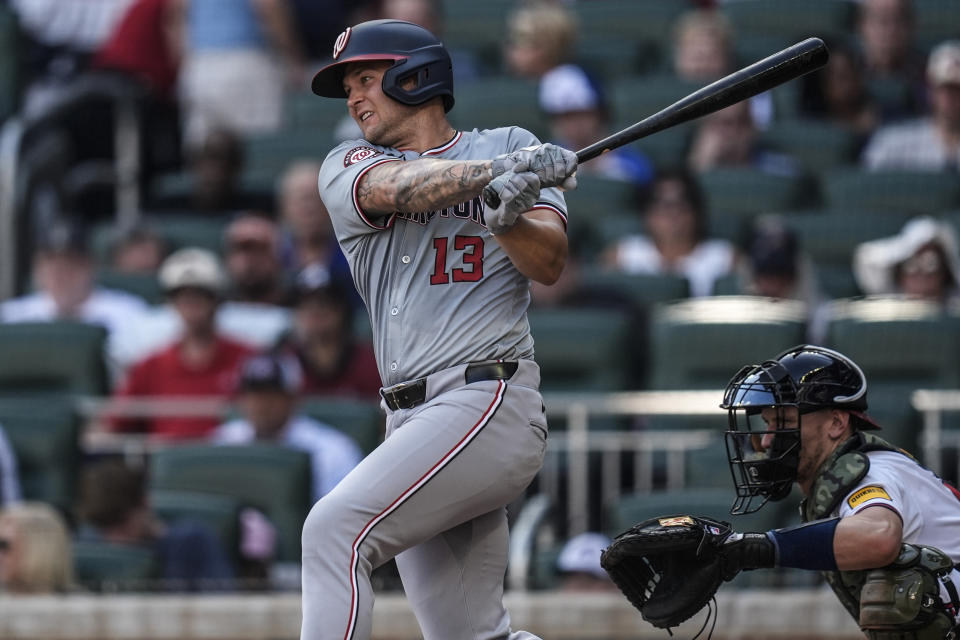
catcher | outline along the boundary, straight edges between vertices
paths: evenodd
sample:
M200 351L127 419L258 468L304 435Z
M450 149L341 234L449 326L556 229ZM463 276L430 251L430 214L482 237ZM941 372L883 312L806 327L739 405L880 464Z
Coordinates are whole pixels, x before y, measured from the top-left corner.
M801 508L804 524L760 533L735 533L726 522L683 515L650 519L619 535L601 557L602 566L649 623L669 630L706 606L720 585L743 570L782 567L821 571L839 599L871 640L942 640L960 637L960 570L960 493L910 456L872 433L880 427L867 414L867 381L859 365L837 351L802 344L760 364L742 368L728 384L721 407L728 411L727 450L737 494L731 514L752 513L769 501L787 498L795 481L805 496Z

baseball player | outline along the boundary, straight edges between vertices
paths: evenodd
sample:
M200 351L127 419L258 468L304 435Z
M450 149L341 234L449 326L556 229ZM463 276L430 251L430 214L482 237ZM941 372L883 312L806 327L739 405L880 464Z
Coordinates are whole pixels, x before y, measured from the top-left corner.
M859 365L838 352L817 346L799 345L762 364L745 367L729 382L722 405L728 412L727 449L738 495L732 513L757 511L768 500L780 500L788 496L795 481L805 496L801 509L805 525L761 533L733 534L722 546L727 563L738 569L780 566L823 571L834 592L871 639L940 640L957 637L960 578L960 493L904 452L871 433L880 427L864 412L867 407L867 381Z
M438 39L421 27L403 21L377 20L350 27L336 39L332 60L316 74L311 89L320 96L343 99L364 137L338 145L326 158L319 175L319 189L371 320L387 421L387 439L311 510L303 529L303 617L301 637L305 640L362 640L370 637L373 597L369 573L395 556L409 601L426 640L531 639L531 633L512 632L502 598L508 539L505 505L520 495L541 466L547 429L527 315L530 279L549 284L558 279L567 255L565 202L558 187L575 187L576 154L552 145L540 145L531 133L515 127L457 132L445 118L454 103L450 57ZM481 193L487 185L501 200L498 207L485 206Z

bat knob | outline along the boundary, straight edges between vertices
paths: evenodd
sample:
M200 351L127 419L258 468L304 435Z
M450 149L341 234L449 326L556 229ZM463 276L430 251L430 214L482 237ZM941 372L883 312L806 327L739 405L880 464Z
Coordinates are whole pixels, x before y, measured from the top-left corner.
M482 197L486 206L493 209L499 208L501 203L501 199L493 188L489 184L482 190Z

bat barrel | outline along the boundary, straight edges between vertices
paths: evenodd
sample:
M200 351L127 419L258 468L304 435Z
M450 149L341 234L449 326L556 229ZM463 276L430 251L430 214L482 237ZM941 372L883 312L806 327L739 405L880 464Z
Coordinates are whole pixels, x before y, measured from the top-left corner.
M576 152L579 162L588 161L609 150L665 129L703 116L754 96L824 66L830 54L821 38L809 38L726 76L698 90L656 113L625 129Z

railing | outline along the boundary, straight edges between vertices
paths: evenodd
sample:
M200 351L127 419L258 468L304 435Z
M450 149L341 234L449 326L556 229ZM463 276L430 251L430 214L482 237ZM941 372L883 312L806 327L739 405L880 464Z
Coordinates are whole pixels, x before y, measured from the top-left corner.
M139 182L141 146L139 113L136 104L142 90L132 83L115 76L91 74L77 79L40 112L27 117L19 114L7 119L0 130L0 301L16 294L20 256L17 240L20 236L18 226L23 223L22 217L31 169L20 164L28 138L54 123L63 116L89 100L112 99L114 108L114 155L113 170L117 222L129 224L139 216L140 202Z
M920 447L923 464L939 475L944 475L950 470L953 478L960 478L960 455L956 456L953 470L944 469L942 454L946 446L960 452L960 430L943 430L943 412L960 412L960 390L925 390L921 389L914 392L911 397L912 406L922 415L922 428L920 436Z

